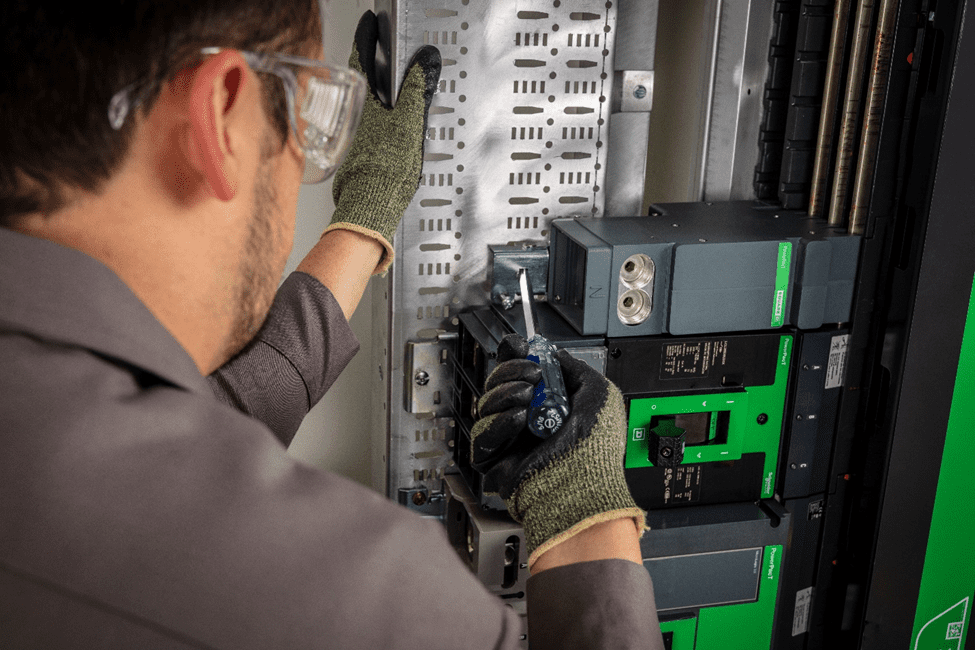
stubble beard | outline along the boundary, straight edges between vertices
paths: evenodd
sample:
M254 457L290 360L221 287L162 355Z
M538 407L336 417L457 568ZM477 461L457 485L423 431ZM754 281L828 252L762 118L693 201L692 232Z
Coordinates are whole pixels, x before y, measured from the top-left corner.
M285 259L280 260L283 234L280 225L275 223L274 217L277 206L277 197L274 185L274 168L271 162L274 151L274 144L269 134L262 143L261 156L254 193L254 204L239 270L239 279L234 309L235 320L227 339L226 358L232 358L254 339L266 319L279 284Z

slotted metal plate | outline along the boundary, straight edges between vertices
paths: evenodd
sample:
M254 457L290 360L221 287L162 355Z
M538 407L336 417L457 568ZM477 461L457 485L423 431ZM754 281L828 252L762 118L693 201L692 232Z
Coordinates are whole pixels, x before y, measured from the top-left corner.
M439 47L444 65L439 89L430 111L423 174L417 195L405 214L395 240L397 254L392 273L391 304L388 482L389 493L451 470L449 418L424 420L396 406L403 403L406 342L430 338L436 331L455 331L459 310L485 304L491 299L488 272L489 245L517 242L547 243L549 221L558 217L602 215L613 63L616 11L614 3L571 0L532 2L505 0L440 0L403 3L377 2L377 13L386 12L391 26L391 74L397 89L412 53L424 43ZM421 430L448 430L447 440L417 437Z

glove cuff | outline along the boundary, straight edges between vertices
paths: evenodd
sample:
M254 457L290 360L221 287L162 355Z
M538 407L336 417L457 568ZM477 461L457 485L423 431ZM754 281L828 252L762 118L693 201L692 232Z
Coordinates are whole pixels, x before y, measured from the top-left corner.
M539 557L555 546L598 524L624 518L632 518L637 529L641 536L647 530L645 514L639 507L635 507L603 512L588 518L546 540L530 551L528 562L530 572Z
M529 555L535 557L541 554L535 552L544 546L546 550L596 523L626 516L633 517L642 531L645 519L643 513L632 498L624 476L622 446L598 437L591 437L583 441L563 458L526 479L506 502L513 517L523 523Z
M377 232L388 241L392 240L399 221L412 199L413 191L404 192L400 180L391 178L387 170L371 165L364 165L354 170L355 176L351 173L346 174L344 178L337 178L333 191L336 199L336 207L331 223L342 222L352 223ZM409 180L415 185L420 180L418 176Z
M342 221L336 222L333 221L325 230L322 236L331 231L341 229L352 231L366 236L371 238L378 242L383 248L383 252L378 264L372 273L374 275L381 275L385 276L394 259L395 252L391 243L379 233L375 231L356 224Z

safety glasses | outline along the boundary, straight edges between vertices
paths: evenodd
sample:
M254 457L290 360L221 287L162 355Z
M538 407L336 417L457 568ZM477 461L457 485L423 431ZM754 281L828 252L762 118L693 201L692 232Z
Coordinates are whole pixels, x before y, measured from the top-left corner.
M341 163L350 145L360 117L366 90L366 82L363 76L352 69L329 65L317 60L282 54L264 54L246 51L240 51L243 57L254 71L275 75L283 82L291 129L306 160L302 183L318 183L330 177ZM147 88L133 97L137 84L130 84L114 95L109 105L108 116L113 129L120 129L128 114L140 105L151 89ZM223 48L209 47L201 50L202 54L209 56L220 52Z

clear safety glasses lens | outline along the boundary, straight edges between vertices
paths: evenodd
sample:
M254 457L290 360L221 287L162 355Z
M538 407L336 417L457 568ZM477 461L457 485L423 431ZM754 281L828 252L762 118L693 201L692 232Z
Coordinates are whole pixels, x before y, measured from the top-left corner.
M365 79L353 70L321 65L317 67L303 67L293 70L296 79L293 112L295 134L305 157L304 183L314 183L323 181L332 175L342 162L350 146L361 115L366 89Z
M286 91L291 127L305 158L304 183L318 183L330 177L342 162L350 146L359 121L366 92L366 81L362 75L352 69L328 65L316 60L280 54L264 54L240 51L253 70L275 75L281 79ZM109 122L114 129L120 129L128 115L140 105L154 85L150 85L137 93L137 84L133 83L120 90L111 100L108 111ZM201 49L201 55L211 55L220 52L222 48L209 47Z

